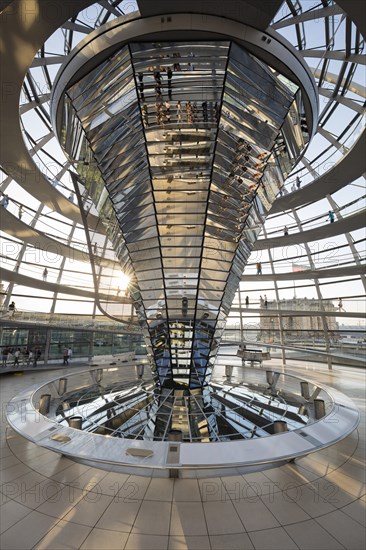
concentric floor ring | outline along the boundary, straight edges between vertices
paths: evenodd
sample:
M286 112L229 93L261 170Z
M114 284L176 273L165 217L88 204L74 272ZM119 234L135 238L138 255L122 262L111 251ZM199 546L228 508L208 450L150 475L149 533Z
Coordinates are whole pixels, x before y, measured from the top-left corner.
M191 470L234 469L242 471L290 460L319 450L340 441L355 429L359 420L359 413L349 398L334 389L317 385L297 377L260 369L244 369L244 381L239 384L213 382L209 390L214 397L210 405L219 401L218 397L236 400L251 397L252 411L261 396L279 409L278 414L271 413L269 421L260 427L238 431L229 438L228 433L219 433L216 439L208 434L199 441L193 438L189 440L183 428L183 441L170 441L169 430L178 428L177 403L170 400L170 423L164 440L157 441L152 437L144 439L141 429L138 435L126 434L126 426L134 415L133 404L138 392L144 392L143 403L149 395L156 399L156 393L150 389L150 383L138 381L120 384L121 374L118 368L98 368L55 379L42 386L34 386L17 395L8 405L7 414L9 423L18 433L36 444L81 462L101 468L114 466L117 470L151 474L151 470L156 470L156 475L166 477L171 470ZM99 399L108 404L108 397L115 393L118 382L118 400L124 395L124 404L129 403L123 410L131 413L124 425L125 438L119 429L102 431L103 422L96 423L96 419L102 410L101 403L96 406L95 395L99 390ZM231 412L237 425L244 421L246 408L242 405ZM71 428L65 418L79 415L82 420L82 430ZM269 416L265 401L258 417ZM289 430L279 434L273 426L280 421L280 430ZM319 413L319 405L323 403L325 411ZM61 403L72 403L73 407L69 408ZM302 413L295 418L295 409ZM166 395L164 401L166 408L168 404ZM155 406L150 398L150 408ZM114 418L121 418L120 411ZM150 418L147 414L146 426Z

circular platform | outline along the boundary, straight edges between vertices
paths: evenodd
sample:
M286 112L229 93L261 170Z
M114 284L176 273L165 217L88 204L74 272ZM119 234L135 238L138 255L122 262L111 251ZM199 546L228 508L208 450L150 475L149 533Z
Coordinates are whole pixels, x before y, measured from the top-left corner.
M202 391L189 392L168 390L159 391L151 380L139 380L123 382L123 367L108 367L87 370L51 380L42 386L36 385L24 391L11 400L7 409L7 417L11 426L24 437L41 446L87 464L142 473L153 469L161 472L174 470L235 468L239 471L281 463L319 450L341 440L355 429L359 420L359 413L349 398L337 391L290 375L263 369L243 368L243 381L237 384L230 382L230 367L227 368L227 380L221 383L214 381Z

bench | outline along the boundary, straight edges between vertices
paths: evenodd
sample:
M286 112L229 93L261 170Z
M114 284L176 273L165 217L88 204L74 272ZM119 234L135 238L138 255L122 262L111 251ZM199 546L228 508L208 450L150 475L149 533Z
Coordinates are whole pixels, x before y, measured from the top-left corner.
M247 361L252 363L256 362L260 363L261 366L263 361L263 360L267 360L271 359L271 357L269 351L265 352L261 350L252 350L248 349L240 350L240 348L237 352L237 356L241 358L243 363Z
M121 365L119 364L130 362L135 360L135 352L128 352L112 355L101 355L93 356L91 362L91 366L108 365Z

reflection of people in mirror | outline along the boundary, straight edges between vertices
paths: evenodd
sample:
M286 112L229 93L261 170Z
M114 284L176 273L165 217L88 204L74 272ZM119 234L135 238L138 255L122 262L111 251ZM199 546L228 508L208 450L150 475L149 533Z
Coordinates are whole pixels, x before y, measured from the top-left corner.
M15 302L13 301L9 304L8 309L10 314L11 312L11 316L14 317L16 309Z

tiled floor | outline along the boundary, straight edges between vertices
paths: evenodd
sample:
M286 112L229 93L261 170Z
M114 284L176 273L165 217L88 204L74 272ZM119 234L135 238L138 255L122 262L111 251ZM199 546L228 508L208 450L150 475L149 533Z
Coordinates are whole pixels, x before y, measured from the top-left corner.
M337 549L364 550L365 544L366 507L364 468L365 444L365 370L335 367L333 371L328 371L325 366L291 362L286 370L339 389L351 397L362 413L359 429L337 445L278 468L232 476L190 479L171 479L149 478L104 471L84 466L25 441L6 426L4 410L6 402L21 389L50 378L47 372L32 372L19 376L5 374L1 376L2 414L1 425L1 504L0 511L1 549L76 549L175 550L194 549L199 550L292 549L333 550ZM279 368L279 364L272 360L271 367ZM239 377L241 372L235 368L234 375Z

